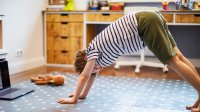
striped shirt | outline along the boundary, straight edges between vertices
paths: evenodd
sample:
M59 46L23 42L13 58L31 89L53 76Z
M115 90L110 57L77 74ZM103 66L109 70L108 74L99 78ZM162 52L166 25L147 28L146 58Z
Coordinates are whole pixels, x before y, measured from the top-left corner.
M111 24L107 27L94 38L90 43L87 49L86 50L88 60L94 59L95 58L97 59L96 63L101 66L104 67L111 65L111 64L117 60L119 56L127 54L131 54L140 50L144 48L144 44L140 37L138 33L137 25L137 21L135 15L135 13L130 13L118 19L118 20Z

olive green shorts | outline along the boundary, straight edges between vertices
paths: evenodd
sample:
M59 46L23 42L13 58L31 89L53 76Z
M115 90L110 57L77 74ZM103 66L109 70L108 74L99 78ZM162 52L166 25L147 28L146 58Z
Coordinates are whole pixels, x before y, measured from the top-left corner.
M141 38L141 39L145 44L155 55L160 61L164 64L176 54L175 50L173 49L176 45L176 44L171 34L168 29L168 27L165 20L162 15L158 12L155 12L146 11L142 12L136 13L136 17L138 25L138 31Z

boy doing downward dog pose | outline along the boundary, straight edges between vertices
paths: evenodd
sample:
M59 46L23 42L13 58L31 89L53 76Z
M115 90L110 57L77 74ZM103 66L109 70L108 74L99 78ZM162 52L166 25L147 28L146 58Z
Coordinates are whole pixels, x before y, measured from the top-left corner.
M162 63L167 65L182 77L186 81L190 84L196 89L199 94L200 92L200 78L197 72L194 67L182 54L177 47L175 42L172 36L167 27L166 22L160 13L156 12L146 11L142 11L144 12L140 12L128 14L122 17L110 25L106 28L93 39L86 50L78 51L75 61L75 69L80 75L78 82L77 88L74 94L69 98L62 98L58 100L58 103L65 104L74 104L78 102L78 99L85 99L91 87L96 76L101 68L111 65L119 56L126 54L130 54L138 51L142 49L146 46L149 48ZM193 112L200 112L200 108L199 106L200 100L200 96L196 102L193 106L185 107Z

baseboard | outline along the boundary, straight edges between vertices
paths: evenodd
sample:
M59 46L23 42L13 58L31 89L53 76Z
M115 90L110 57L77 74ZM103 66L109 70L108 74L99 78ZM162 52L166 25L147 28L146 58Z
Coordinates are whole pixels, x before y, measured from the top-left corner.
M8 61L9 65L9 71L10 75L21 72L31 69L36 68L40 66L43 66L44 64L44 57L40 57L38 58L31 59L27 60L24 60L16 62L13 63Z

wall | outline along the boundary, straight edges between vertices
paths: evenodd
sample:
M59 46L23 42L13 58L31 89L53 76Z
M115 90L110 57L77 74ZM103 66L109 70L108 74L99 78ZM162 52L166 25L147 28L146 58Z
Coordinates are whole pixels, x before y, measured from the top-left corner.
M187 58L194 59L200 59L200 51L199 53L200 43L199 45L200 40L199 36L200 26L169 26L169 30L170 30L175 40L177 45L180 50Z
M43 20L42 11L43 9L44 11L48 4L48 0L0 0L0 12L4 14L5 15L3 19L3 49L8 51L7 59L9 63L9 68L10 74L12 74L27 70L33 68L44 65L43 46ZM21 57L16 57L16 51L18 50L22 50L23 52Z

